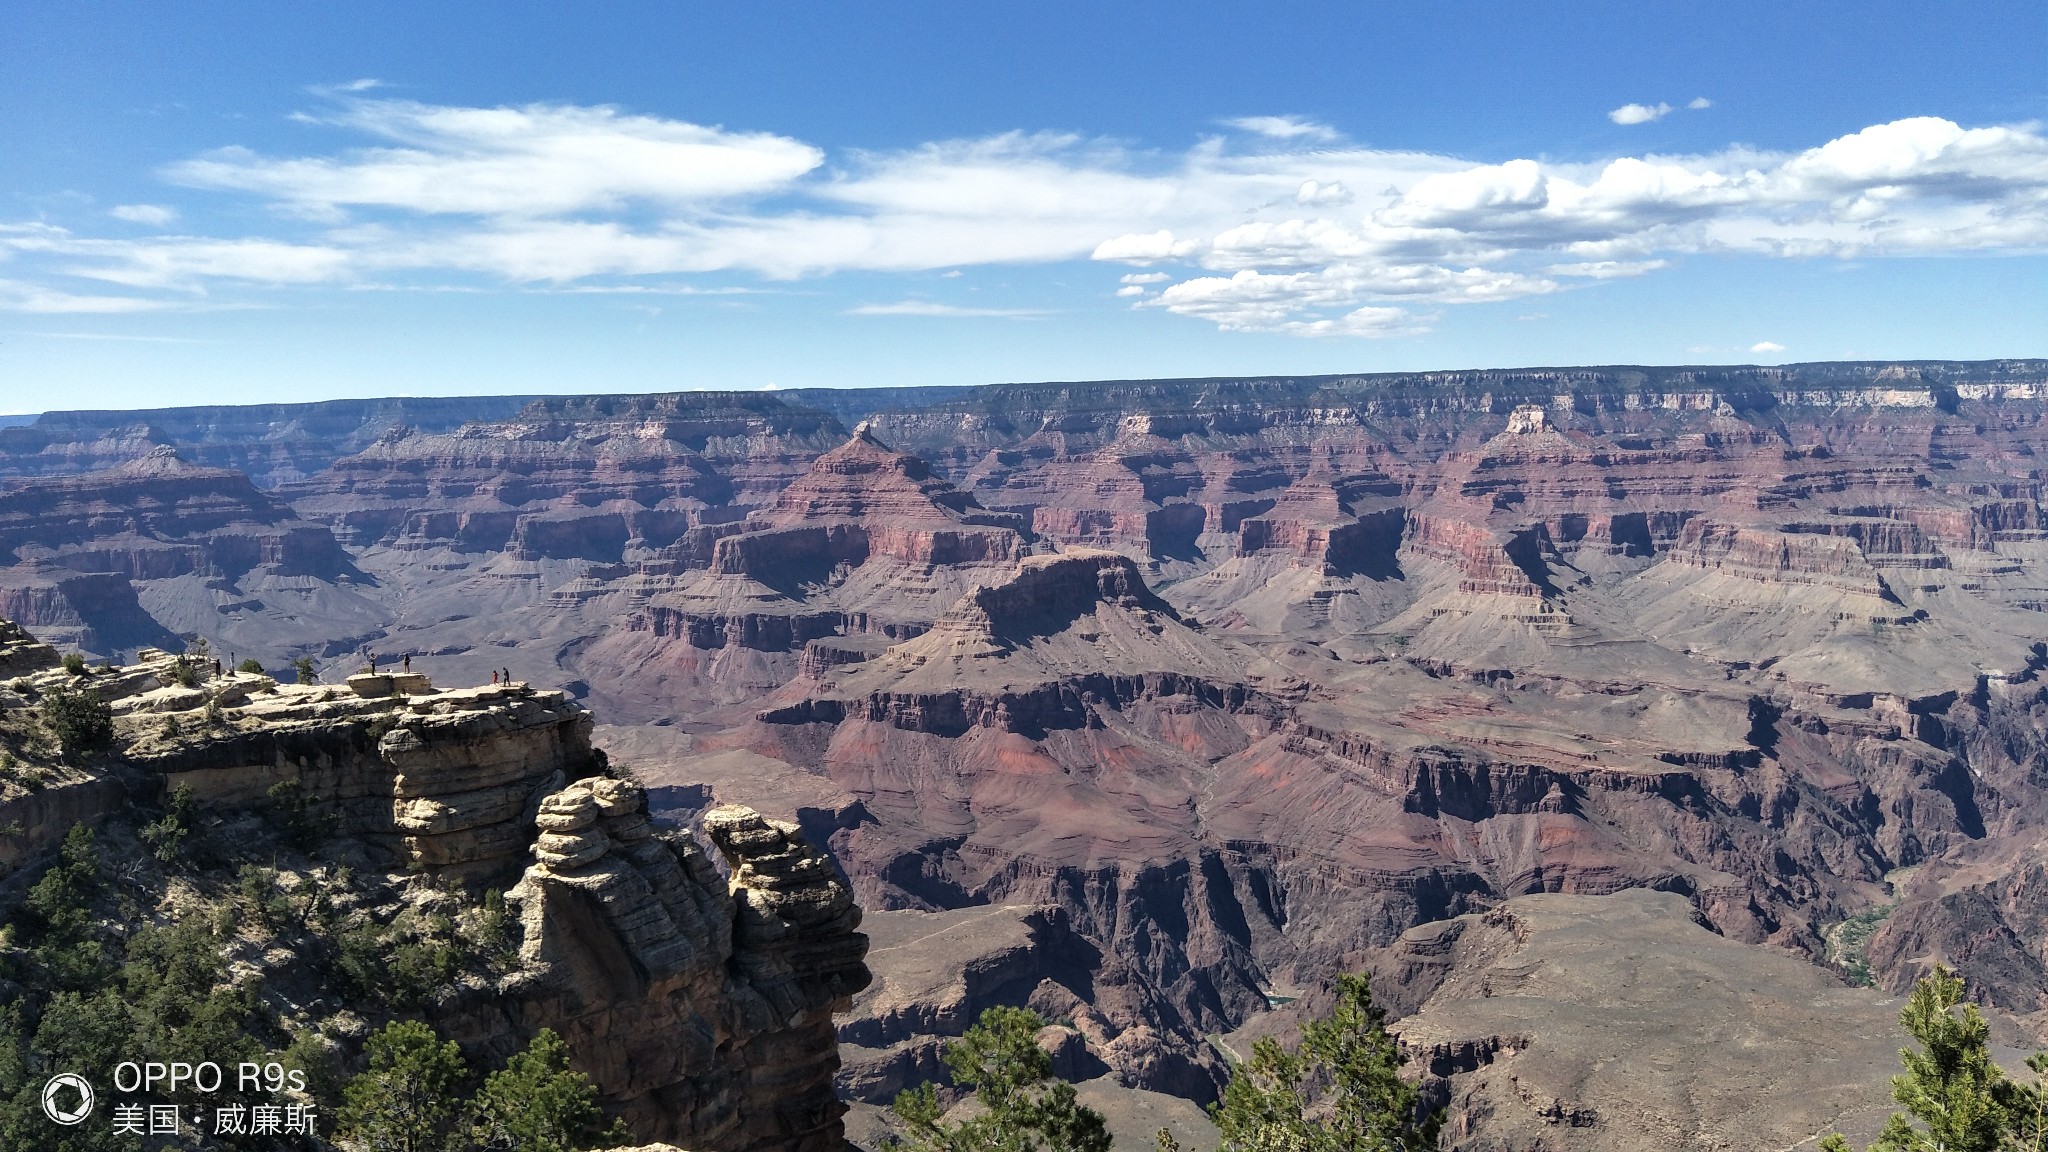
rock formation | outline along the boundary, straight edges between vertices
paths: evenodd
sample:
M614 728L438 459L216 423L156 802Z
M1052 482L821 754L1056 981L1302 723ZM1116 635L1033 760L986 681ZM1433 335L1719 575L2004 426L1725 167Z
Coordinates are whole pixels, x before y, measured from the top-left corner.
M355 675L346 686L282 685L257 673L215 673L209 665L149 650L139 664L73 674L18 627L0 621L0 661L18 674L0 694L0 740L10 749L0 789L0 822L11 826L0 852L0 873L23 864L78 823L95 824L186 789L200 812L227 814L291 802L302 819L339 837L322 855L371 862L431 903L443 890L516 881L505 898L517 912L516 959L494 984L461 986L426 1005L427 1019L480 1059L503 1059L543 1027L564 1037L573 1065L593 1079L605 1106L638 1137L677 1140L710 1152L837 1152L844 1144L833 1019L869 981L859 909L830 864L793 826L736 806L712 810L701 823L731 876L721 875L688 832L652 824L641 786L609 775L590 743L591 717L563 694L516 683L438 690L422 674ZM97 761L17 767L28 702L63 687L96 694L113 708L118 747ZM290 986L310 977L279 969L268 976Z
M1020 516L983 510L971 496L933 474L923 461L882 445L863 424L843 444L820 456L767 507L752 514L712 541L704 568L678 576L669 591L649 591L646 606L630 612L624 633L601 640L583 656L593 669L633 667L690 697L737 703L790 680L806 660L846 662L862 653L860 639L900 640L919 634L974 582L997 579L1031 549ZM806 658L809 643L850 635L856 644ZM647 693L620 704L629 713L647 711Z
M689 837L650 826L643 791L626 782L599 777L574 783L540 802L533 863L509 895L524 919L523 970L513 978L515 999L501 1009L523 1031L550 1026L563 1036L634 1132L712 1149L838 1150L842 1107L832 1089L839 1062L831 1020L869 980L859 910L826 861L790 827L734 806L708 814L704 827L733 873L729 887Z
M12 620L0 619L0 676L11 679L29 673L46 670L57 666L61 659L56 650L43 643Z

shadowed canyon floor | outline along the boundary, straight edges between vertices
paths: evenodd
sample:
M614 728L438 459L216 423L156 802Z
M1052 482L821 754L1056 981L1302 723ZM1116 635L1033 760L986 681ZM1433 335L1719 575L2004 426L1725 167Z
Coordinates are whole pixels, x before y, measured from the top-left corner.
M877 929L876 987L845 1022L842 1092L874 1104L931 1067L970 1004L1029 1003L1070 1025L1062 1057L1110 1082L1207 1101L1225 1070L1217 1045L1287 998L1415 947L1417 926L1475 924L1507 905L1565 967L1575 938L1645 931L1646 908L1692 910L1633 970L1651 988L1712 950L1780 991L1725 1005L1738 1018L1864 975L1893 995L1941 959L2018 1028L2048 1037L2048 884L2042 883L2048 752L2048 534L2038 456L2048 449L2048 362L1573 369L1345 377L375 404L181 414L61 414L0 437L0 611L98 656L195 635L271 666L306 655L337 679L370 652L473 683L496 672L566 686L604 721L597 743L644 782L655 814L687 823L721 802L787 815L828 854L875 919L940 916L899 950ZM1498 1062L1450 1078L1470 1147L1745 1147L1707 1086L1742 1069L1672 1066L1657 1087L1600 1074L1553 1082ZM1478 1028L1478 1008L1449 998L1503 959L1463 945L1413 1027ZM1771 1086L1817 1126L1894 1044L1851 1073ZM1617 977L1546 985L1534 1000L1634 1019ZM1661 1143L1633 1143L1613 1100L1662 1092L1696 1102L1657 1113ZM1622 1035L1572 1031L1530 1008L1539 1051L1588 1053ZM1508 1073L1563 1110L1525 1132ZM1529 894L1593 896L1668 893L1649 903L1517 904Z

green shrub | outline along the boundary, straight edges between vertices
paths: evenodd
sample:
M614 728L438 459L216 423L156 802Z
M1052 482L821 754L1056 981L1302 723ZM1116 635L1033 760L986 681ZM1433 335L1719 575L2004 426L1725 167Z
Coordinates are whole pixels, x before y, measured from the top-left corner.
M929 1082L899 1095L892 1108L907 1128L910 1137L897 1145L915 1152L963 1152L970 1149L1028 1149L1042 1146L1067 1152L1110 1152L1111 1140L1102 1115L1078 1103L1074 1086L1051 1075L1051 1057L1035 1041L1045 1021L1029 1010L1010 1007L990 1007L959 1041L946 1044L941 1057L956 1083L972 1088L981 1113L958 1123L947 1123L936 1090Z
M463 935L474 945L480 954L496 963L501 963L509 959L509 916L502 894L497 888L485 890L481 906L468 913L465 918Z
M42 722L58 740L65 757L75 763L112 747L114 737L111 708L93 693L60 687L45 695L40 707Z
M238 874L238 894L250 921L272 931L287 926L293 916L293 907L289 896L278 887L276 870L246 863Z
M236 667L237 672L261 675L265 673L264 667L257 659L249 658L241 661Z
M1892 905L1887 904L1852 915L1837 928L1831 941L1831 958L1841 965L1844 973L1851 983L1863 987L1873 986L1874 980L1867 959L1868 946L1871 939L1892 911Z
M311 658L302 656L293 661L293 666L296 673L296 683L303 685L310 685L317 682L314 663Z
M180 785L170 793L165 815L160 819L145 825L140 831L141 838L148 845L159 862L170 863L178 858L187 839L197 824L197 804L192 788L188 785Z
M87 675L87 665L84 654L74 651L63 654L62 666L66 672L75 677Z
M604 1144L623 1144L630 1141L622 1125L606 1125L595 1088L587 1076L569 1067L566 1046L552 1030L542 1028L524 1051L512 1057L504 1069L489 1076L471 1104L474 1140L485 1149L517 1149L521 1152L577 1152Z
M1384 1013L1373 1004L1366 976L1346 974L1338 978L1338 1001L1330 1015L1305 1025L1299 1050L1291 1053L1270 1037L1256 1041L1251 1058L1235 1068L1222 1100L1210 1109L1227 1152L1274 1148L1329 1149L1381 1149L1387 1152L1418 1152L1436 1149L1444 1112L1424 1106L1418 1088L1398 1075L1406 1057L1384 1027Z
M296 1034L280 1060L286 1068L302 1070L306 1075L306 1092L316 1100L327 1101L341 1098L345 1085L336 1045L316 1032L306 1031Z
M266 793L265 816L288 845L301 853L311 853L324 841L330 821L324 821L313 814L301 784L295 780L285 780L273 785Z
M417 1021L394 1021L372 1035L367 1043L368 1070L348 1082L338 1132L366 1148L399 1152L440 1152L450 1144L463 1109L459 1092L470 1073L454 1042L441 1042L429 1026Z
M82 823L73 825L60 849L57 861L37 880L24 901L24 917L31 962L47 986L62 990L79 990L94 987L105 975L104 951L93 922L91 907L101 891L101 860L93 832Z

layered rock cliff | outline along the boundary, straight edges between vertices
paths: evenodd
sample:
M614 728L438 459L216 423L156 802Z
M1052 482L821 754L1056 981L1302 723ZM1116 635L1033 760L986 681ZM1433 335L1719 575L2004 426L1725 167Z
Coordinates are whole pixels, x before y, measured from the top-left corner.
M291 685L150 650L139 664L74 672L57 666L56 654L10 624L0 626L0 666L13 675L0 693L0 823L10 828L0 851L0 873L43 865L49 848L75 825L97 826L114 852L140 838L159 846L125 867L144 892L183 851L188 883L208 892L210 872L261 859L297 893L321 891L322 908L306 912L305 939L259 952L239 986L280 1016L336 1041L339 1060L355 1059L367 1018L399 1008L423 1016L483 1067L504 1060L544 1027L566 1040L570 1059L637 1139L674 1140L707 1152L836 1152L844 1146L833 1019L869 981L860 910L827 859L791 825L740 807L717 808L700 822L722 870L688 830L653 823L640 785L611 775L590 741L590 715L563 694L513 683L440 690L419 673L359 674L342 686ZM65 690L92 694L111 705L116 741L107 752L53 747L32 709L35 701ZM368 941L408 999L354 975L316 924ZM445 958L425 972L406 953L454 922L473 926L479 959ZM171 902L126 929L169 927L191 912ZM141 826L156 811L179 830L167 849ZM509 918L479 906L472 893L504 888ZM265 882L262 865L245 864L241 882ZM20 898L20 885L0 885L0 903Z

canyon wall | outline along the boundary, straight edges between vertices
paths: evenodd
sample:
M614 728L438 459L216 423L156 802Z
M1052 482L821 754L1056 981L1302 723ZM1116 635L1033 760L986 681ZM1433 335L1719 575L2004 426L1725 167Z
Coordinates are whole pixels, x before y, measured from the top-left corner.
M214 525L196 498L181 528L95 470L127 449L38 450L8 457L11 491L59 493L46 518L66 531L0 567L0 590L94 656L195 634L271 663L305 655L334 687L372 651L475 684L498 672L555 684L618 726L606 744L646 782L659 812L694 820L729 800L794 820L871 908L948 915L994 903L1056 910L1060 987L1089 989L1080 1056L1133 1085L1212 1094L1220 1068L1205 1038L1397 945L1403 932L1535 894L1673 893L1727 939L1794 954L1898 990L1937 958L1961 966L1982 998L2040 1028L2048 1001L2031 846L2046 820L2048 541L2039 461L2048 444L2048 362L1997 361L1569 369L550 399L447 427L385 425L324 467L241 492L234 518ZM324 531L346 564L262 552L245 572L222 560L244 539L316 541ZM1842 923L1888 913L1864 955L1837 954ZM888 1032L887 1048L928 1064L928 1039ZM1003 987L1066 1003L1021 973Z

